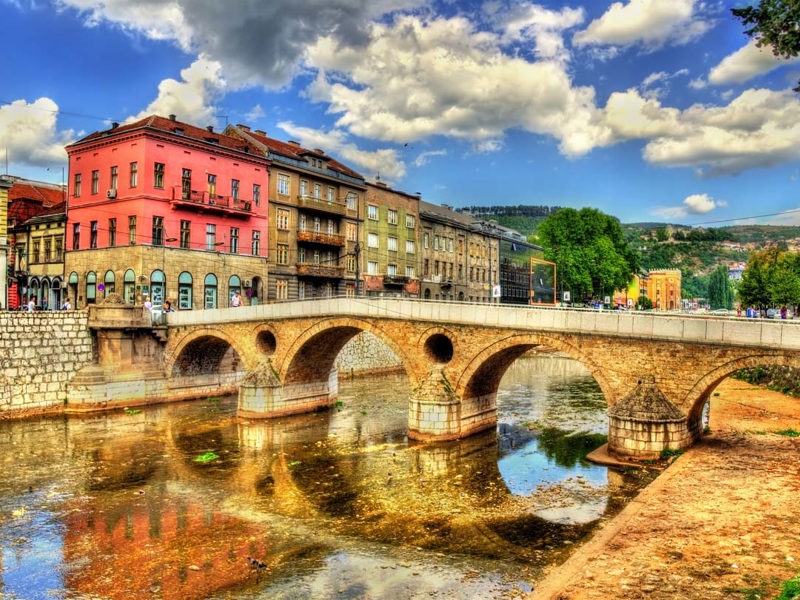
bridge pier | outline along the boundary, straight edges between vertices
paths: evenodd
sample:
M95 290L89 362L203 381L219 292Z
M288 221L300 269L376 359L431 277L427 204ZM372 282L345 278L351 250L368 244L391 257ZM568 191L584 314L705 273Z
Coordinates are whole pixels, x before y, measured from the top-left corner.
M697 423L691 425L686 415L665 396L657 386L653 375L641 376L637 386L633 391L608 410L609 424L608 451L617 456L639 460L650 460L659 458L664 450L682 450L692 445L701 433Z
M312 412L330 407L338 397L338 370L332 369L324 380L299 384L286 384L281 382L278 374L271 362L267 361L247 375L240 384L237 415L252 419L271 418Z

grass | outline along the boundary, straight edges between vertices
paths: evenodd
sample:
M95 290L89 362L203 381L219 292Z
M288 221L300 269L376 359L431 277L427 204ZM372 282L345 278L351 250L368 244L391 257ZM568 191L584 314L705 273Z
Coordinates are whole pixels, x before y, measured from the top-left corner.
M787 429L785 430L775 431L776 434L791 437L800 437L800 432L797 431L792 429Z
M215 452L207 452L194 458L194 462L206 463L210 462L220 457Z
M784 582L781 587L781 593L777 598L777 600L792 600L800 597L800 575Z

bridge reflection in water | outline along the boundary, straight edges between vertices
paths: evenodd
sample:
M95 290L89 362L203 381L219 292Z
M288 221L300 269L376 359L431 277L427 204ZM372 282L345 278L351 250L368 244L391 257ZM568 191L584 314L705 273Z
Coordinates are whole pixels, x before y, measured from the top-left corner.
M226 598L354 597L403 597L437 591L454 598L499 597L515 586L528 590L543 566L563 559L565 548L585 537L598 518L615 513L642 482L643 473L624 474L589 465L580 459L605 427L604 403L597 386L576 406L564 408L592 385L586 373L572 372L574 361L551 356L520 360L509 371L500 392L501 432L486 432L463 441L429 445L410 444L405 436L408 381L402 376L343 384L337 410L274 420L246 421L235 417L235 399L219 399L65 420L0 424L12 453L0 491L0 543L3 549L1 590L23 597L36 597L48 589L107 598L205 598L224 593ZM547 415L559 410L555 403L588 433L567 435L548 426ZM51 573L44 580L24 577L35 570ZM17 542L24 530L26 543Z

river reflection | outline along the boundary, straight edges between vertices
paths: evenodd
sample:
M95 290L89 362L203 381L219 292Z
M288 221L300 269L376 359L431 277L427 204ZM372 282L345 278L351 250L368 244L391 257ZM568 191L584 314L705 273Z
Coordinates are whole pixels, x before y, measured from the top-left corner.
M497 430L459 442L430 445L409 443L405 436L409 382L398 375L340 383L340 405L327 412L269 421L243 421L235 417L235 399L222 398L79 418L0 423L4 476L0 483L0 598L415 598L498 598L530 589L544 566L563 560L568 547L584 538L601 519L613 515L653 475L639 471L624 473L589 464L581 457L605 440L605 405L596 384L575 362L555 354L519 359L504 377L498 400L501 421Z

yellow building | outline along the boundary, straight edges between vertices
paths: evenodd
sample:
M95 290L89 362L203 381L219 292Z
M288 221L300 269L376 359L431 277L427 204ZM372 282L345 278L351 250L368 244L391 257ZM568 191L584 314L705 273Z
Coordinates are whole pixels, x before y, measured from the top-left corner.
M654 270L633 277L627 289L615 291L613 302L614 306L626 306L632 308L638 306L640 297L645 296L651 301L653 309L660 310L678 310L682 307L681 288L681 271L677 269Z

